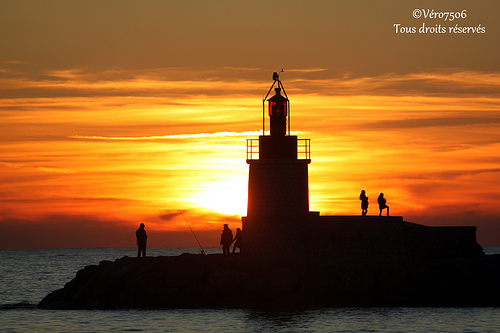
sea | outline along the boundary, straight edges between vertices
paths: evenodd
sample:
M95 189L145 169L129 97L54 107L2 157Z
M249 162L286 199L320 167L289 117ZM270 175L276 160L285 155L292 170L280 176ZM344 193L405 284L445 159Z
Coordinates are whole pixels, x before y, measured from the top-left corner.
M0 249L0 332L441 332L500 332L500 307L463 307L443 308L427 307L409 308L405 307L387 308L322 308L297 311L269 311L220 308L212 309L108 310L43 310L36 307L39 301L50 292L61 288L74 277L77 271L88 265L98 264L102 260L114 260L125 256L134 257L136 253L136 248L91 248L89 249ZM172 256L184 253L200 254L200 248L185 247L183 248L148 248L148 256ZM483 246L486 254L500 254L500 246ZM204 248L206 254L222 252L220 248Z

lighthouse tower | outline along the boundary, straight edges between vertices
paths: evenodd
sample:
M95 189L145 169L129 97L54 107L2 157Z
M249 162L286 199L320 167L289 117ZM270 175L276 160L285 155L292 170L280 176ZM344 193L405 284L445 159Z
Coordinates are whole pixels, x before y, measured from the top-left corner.
M279 259L301 257L300 242L301 237L305 231L309 209L308 178L308 165L310 161L310 139L299 139L295 136L290 135L290 102L277 73L273 73L273 83L267 95L263 100L263 134L258 139L247 139L247 163L249 165L248 200L247 216L242 218L244 236L242 254L251 257L274 258ZM269 118L269 132L266 136L266 117ZM274 87L274 96L268 98Z

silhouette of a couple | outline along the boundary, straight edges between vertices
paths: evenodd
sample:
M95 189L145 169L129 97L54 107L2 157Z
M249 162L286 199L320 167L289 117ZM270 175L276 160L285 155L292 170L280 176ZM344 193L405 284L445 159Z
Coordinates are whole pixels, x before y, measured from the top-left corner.
M234 245L232 253L234 254L237 247L238 248L239 248L241 253L241 229L239 228L236 229L236 235L233 239L233 234L231 229L229 229L228 224L224 224L223 229L221 236L220 245L222 245L223 251L223 255L228 256L231 245L234 241Z
M365 190L362 190L360 195L359 198L361 200L362 216L366 216L367 215L368 205L369 205L368 198L366 195ZM379 206L379 216L381 216L382 212L383 209L387 209L387 216L389 216L389 207L386 203L386 200L383 193L380 193L379 197L377 198L377 202Z

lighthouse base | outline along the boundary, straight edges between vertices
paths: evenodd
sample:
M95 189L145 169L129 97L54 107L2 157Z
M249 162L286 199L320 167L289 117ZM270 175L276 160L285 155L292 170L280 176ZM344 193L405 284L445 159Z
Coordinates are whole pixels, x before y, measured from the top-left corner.
M340 259L399 258L453 258L482 256L484 252L476 240L476 227L471 226L449 227L430 227L404 221L401 216L391 217L367 216L321 216L317 213L311 212L307 217L285 218L272 218L242 217L244 236L242 252L244 256L256 258L260 260L281 260L302 262L327 261L336 261Z

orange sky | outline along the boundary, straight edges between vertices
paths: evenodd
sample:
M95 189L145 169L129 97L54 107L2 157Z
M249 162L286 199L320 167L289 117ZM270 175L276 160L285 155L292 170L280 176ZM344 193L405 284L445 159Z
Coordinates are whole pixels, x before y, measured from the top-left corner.
M0 248L135 246L134 231L142 221L150 235L149 246L193 246L197 245L179 211L176 202L205 246L216 246L222 223L228 222L234 230L246 211L247 173L245 138L257 138L262 129L262 99L271 85L271 73L284 68L281 78L291 102L292 133L311 140L312 160L310 167L310 209L326 214L360 214L359 191L364 188L371 200L369 214L376 214L375 196L384 191L393 215L402 215L407 221L431 225L477 225L480 244L500 244L500 130L500 109L499 28L496 16L500 8L498 1L416 1L355 1L338 3L333 1L285 1L237 3L233 1L24 1L0 2ZM422 23L487 27L483 35L397 35L393 23L418 26ZM467 19L452 22L412 18L413 9L467 10Z

